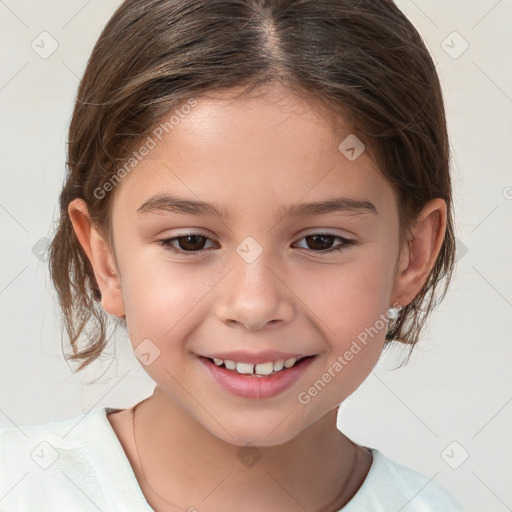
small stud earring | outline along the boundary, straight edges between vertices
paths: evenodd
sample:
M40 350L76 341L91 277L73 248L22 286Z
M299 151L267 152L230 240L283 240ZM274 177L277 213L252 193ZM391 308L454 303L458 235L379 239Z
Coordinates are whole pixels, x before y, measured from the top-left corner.
M395 307L392 307L388 309L387 313L386 313L389 319L395 319L398 317L399 313L399 309Z

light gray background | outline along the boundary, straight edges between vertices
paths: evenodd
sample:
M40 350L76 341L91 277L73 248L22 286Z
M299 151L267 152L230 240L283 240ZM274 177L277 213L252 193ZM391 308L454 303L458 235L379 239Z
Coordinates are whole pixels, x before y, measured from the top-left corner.
M398 3L423 36L438 65L445 94L453 154L452 165L457 223L458 257L456 273L446 299L435 312L407 367L391 371L400 353L383 358L371 376L341 408L339 427L356 441L378 448L386 455L427 475L448 489L470 511L503 512L512 509L511 431L512 419L512 340L512 174L510 160L512 140L512 68L509 61L512 48L512 0L402 0ZM0 349L0 426L19 426L68 418L104 405L124 408L151 394L154 385L133 354L126 335L120 331L100 362L77 376L62 356L61 328L43 251L58 211L57 200L64 174L66 132L78 83L96 38L119 1L107 0L9 0L0 2L1 69L0 73L1 143L0 234L0 316L3 328ZM44 59L30 45L42 53L50 51L53 38L59 47Z

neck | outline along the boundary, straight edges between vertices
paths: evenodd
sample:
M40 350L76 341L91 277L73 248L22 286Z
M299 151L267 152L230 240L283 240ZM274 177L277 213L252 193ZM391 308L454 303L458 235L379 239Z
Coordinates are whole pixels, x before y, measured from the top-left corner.
M137 475L144 493L155 510L172 510L171 504L178 510L207 509L213 511L242 509L254 512L270 510L292 511L307 510L321 510L327 512L338 510L349 500L361 483L357 477L357 447L336 428L337 408L331 411L287 443L269 447L240 447L225 442L210 433L178 406L158 385L153 395L139 404L134 418L136 451L138 455Z

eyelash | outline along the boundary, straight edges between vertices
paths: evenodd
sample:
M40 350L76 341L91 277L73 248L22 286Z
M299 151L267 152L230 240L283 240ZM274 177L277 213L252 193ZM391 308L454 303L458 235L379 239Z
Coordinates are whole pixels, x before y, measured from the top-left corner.
M329 233L318 232L318 233L309 234L301 238L299 241L312 236L325 236L333 238L333 241L340 241L344 244L335 246L329 249L317 251L310 249L306 249L315 253L320 254L332 253L337 251L342 252L357 244L356 240L347 238ZM193 254L200 253L207 249L201 249L197 251L187 251L178 249L172 245L174 242L189 236L195 236L205 238L206 240L210 240L209 238L198 233L184 233L184 234L171 238L159 240L157 244L176 254Z

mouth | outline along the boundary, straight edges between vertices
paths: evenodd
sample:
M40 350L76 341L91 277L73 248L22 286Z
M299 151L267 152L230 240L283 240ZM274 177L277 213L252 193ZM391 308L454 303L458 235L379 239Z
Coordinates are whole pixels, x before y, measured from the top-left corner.
M221 360L205 356L199 356L198 359L206 370L208 375L224 390L230 393L246 399L265 399L277 396L293 386L304 375L308 368L317 358L318 354L314 355L275 361L266 363L253 364L237 362L230 360Z
M259 377L259 378L272 376L300 365L306 360L316 356L310 356L294 357L286 360L282 359L275 361L271 361L264 363L255 364L238 362L228 359L224 360L205 356L200 356L212 363L219 368L223 368L231 372L250 377Z
M249 363L237 362L229 359L225 360L203 356L199 356L219 368L224 369L235 374L242 375L254 378L261 378L270 377L277 374L285 372L290 369L297 367L305 363L309 359L315 357L315 355L305 356L297 358L292 358L285 360L270 361L266 363L253 364Z

